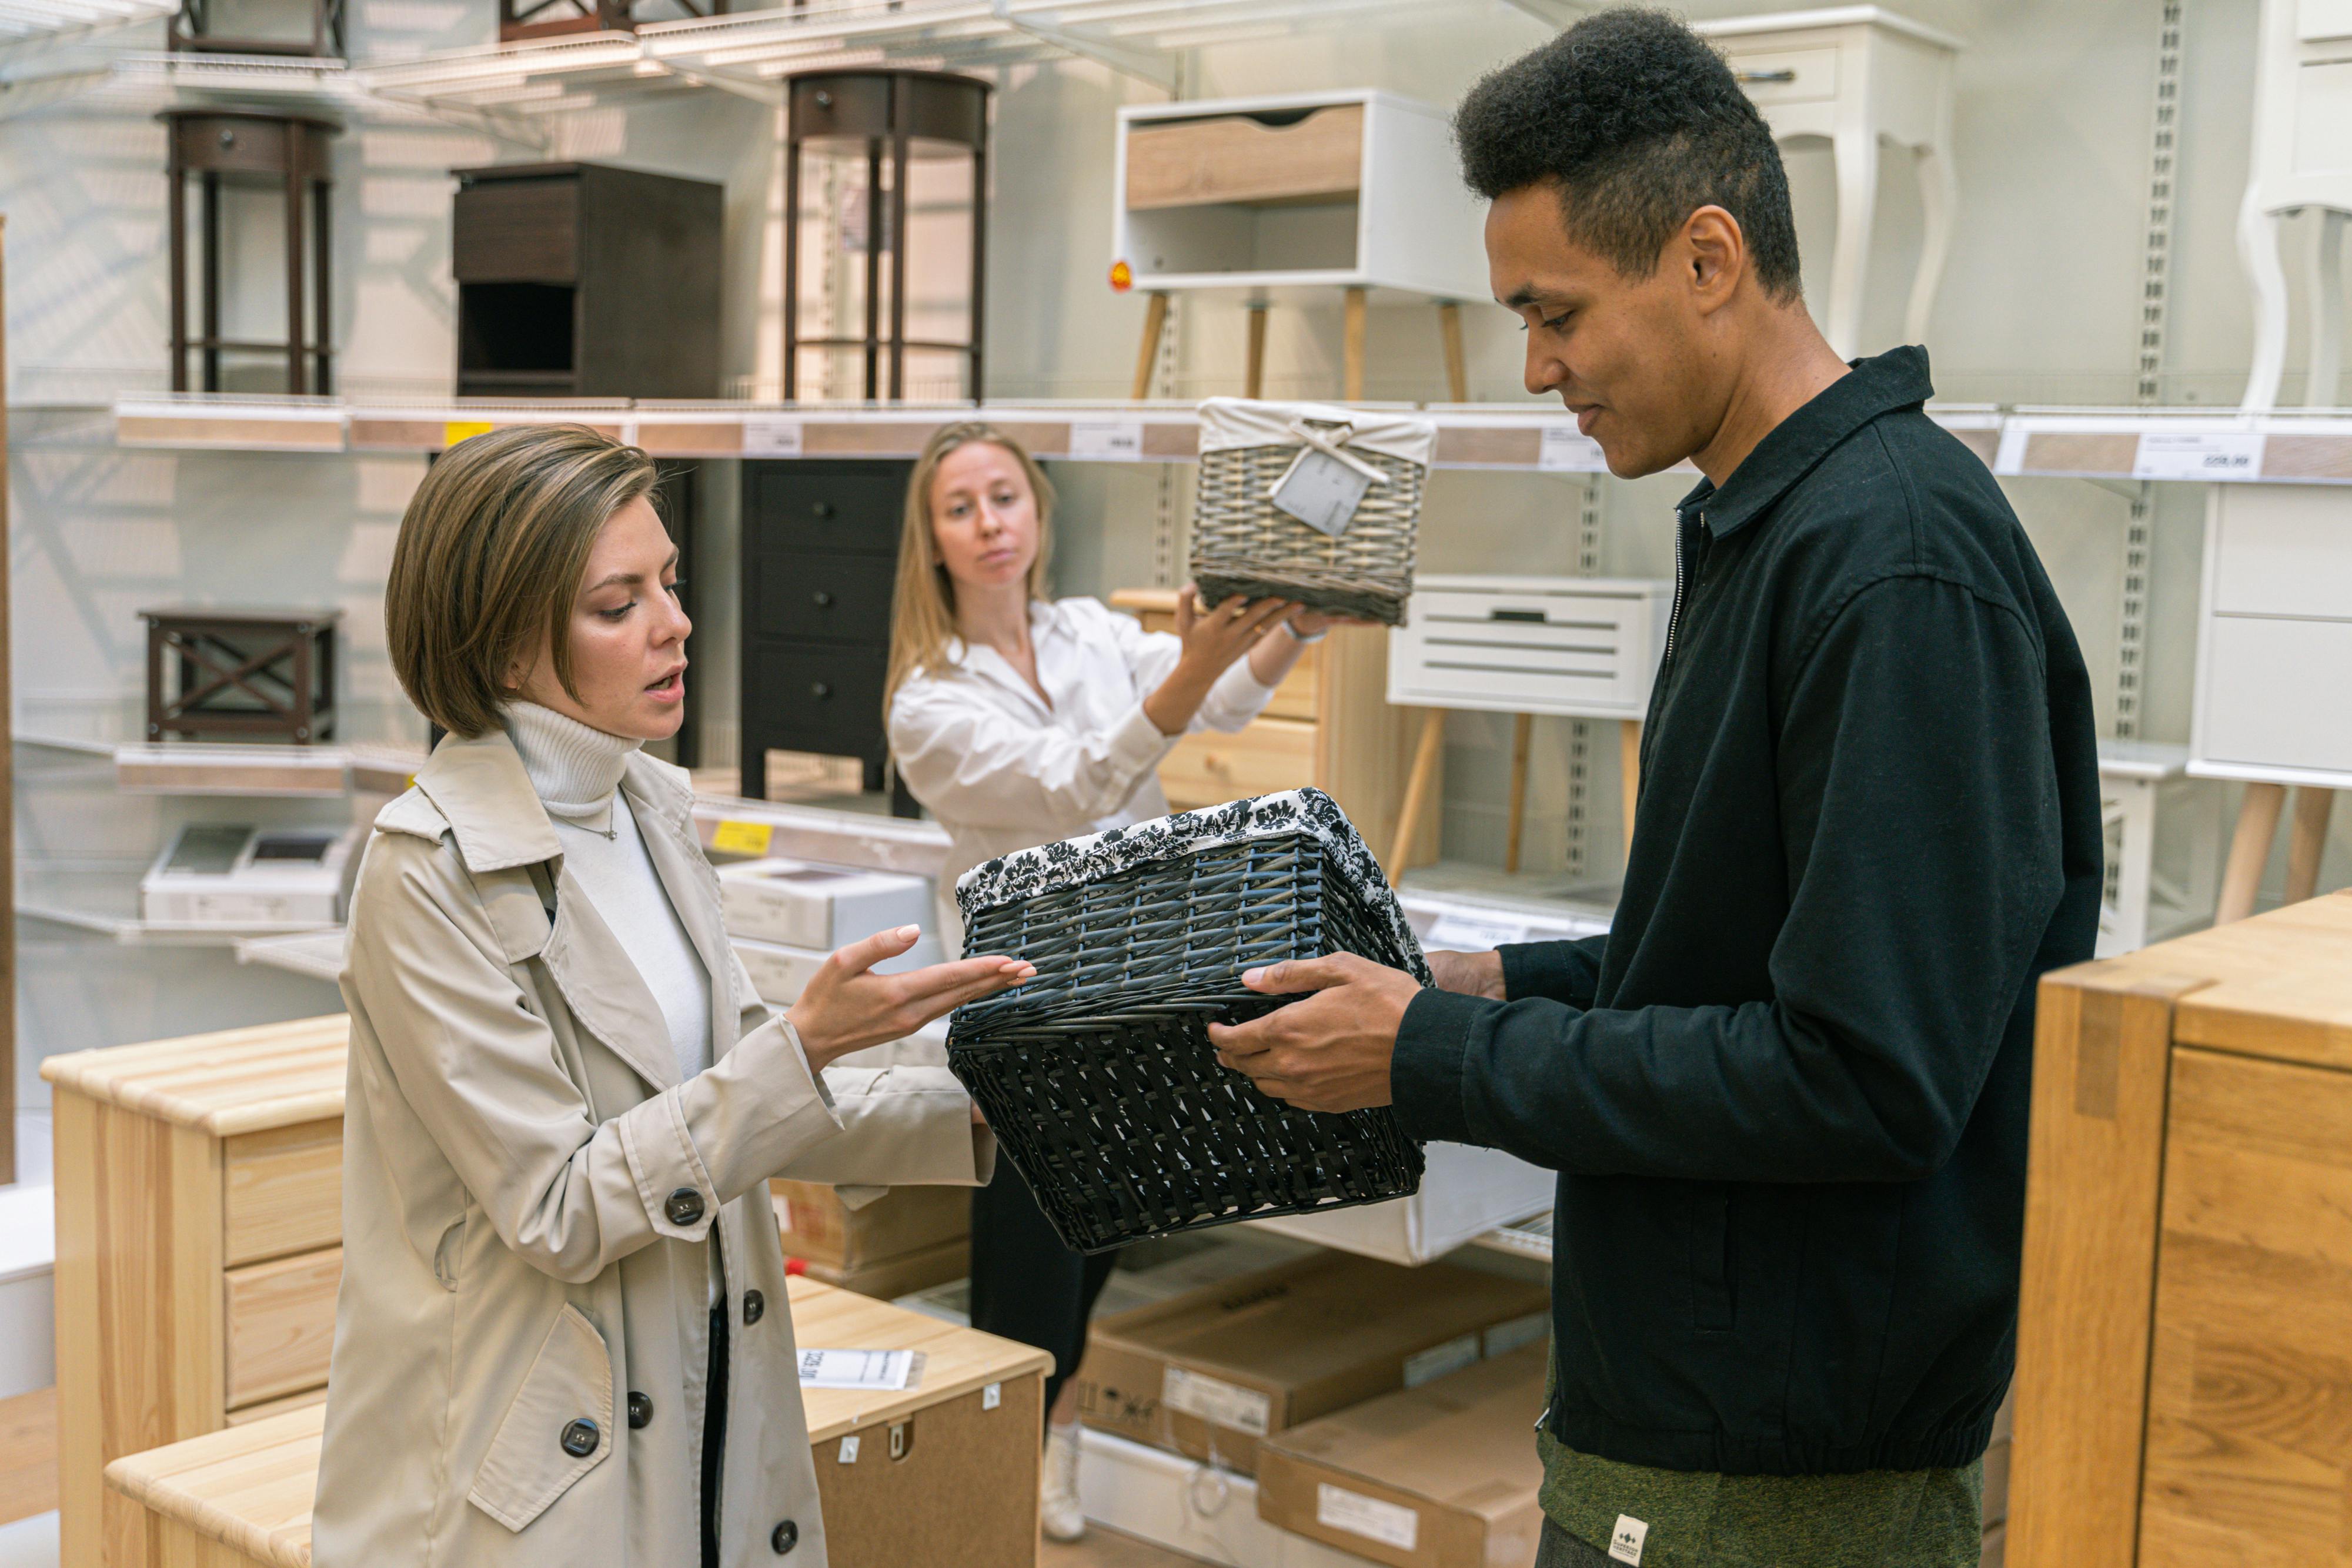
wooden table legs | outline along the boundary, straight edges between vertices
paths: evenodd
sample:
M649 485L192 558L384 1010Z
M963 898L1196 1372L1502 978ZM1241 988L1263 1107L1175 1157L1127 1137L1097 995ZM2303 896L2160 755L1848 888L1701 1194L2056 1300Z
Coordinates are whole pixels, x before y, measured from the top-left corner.
M1342 401L1352 402L1363 400L1369 297L1365 287L1349 287L1343 290ZM1468 402L1466 365L1458 301L1436 301L1449 401L1458 403ZM1147 314L1130 397L1139 402L1149 396L1169 308L1169 296L1157 292L1148 295ZM1245 301L1247 340L1244 396L1255 400L1263 396L1269 300Z
M1641 768L1642 721L1628 719L1620 722L1622 811L1623 839L1628 855L1633 842Z
M1388 861L1388 875L1391 887L1397 884L1414 848L1415 830L1443 754L1446 709L1432 708L1423 710L1422 727Z
M1368 294L1364 287L1351 287L1344 290L1343 335L1343 402L1359 402L1363 397Z
M1532 719L1532 716L1525 713L1515 716L1505 871L1515 875L1519 868L1522 840L1522 821Z
M1141 401L1149 396L1169 308L1169 296L1163 292L1154 292L1149 296L1144 330L1138 358L1131 394L1133 400Z
M2247 784L2224 873L2214 919L2217 925L2241 920L2252 915L2288 790L2285 785L2258 781ZM2333 803L2333 790L2313 786L2298 787L2290 831L2287 874L2284 902L2293 904L2311 897L2315 893Z
M1466 365L1463 341L1459 303L1453 301L1440 301L1437 308L1450 400L1456 403L1468 402Z

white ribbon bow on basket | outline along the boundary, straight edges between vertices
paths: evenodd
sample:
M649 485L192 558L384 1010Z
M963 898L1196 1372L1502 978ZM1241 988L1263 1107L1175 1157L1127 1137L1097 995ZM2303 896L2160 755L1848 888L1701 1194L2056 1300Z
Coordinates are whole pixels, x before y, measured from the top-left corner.
M1371 485L1387 485L1388 477L1381 469L1347 450L1345 444L1356 434L1353 424L1342 424L1335 435L1318 431L1302 418L1291 420L1288 433L1304 444L1290 465L1267 489L1269 501L1312 453L1319 453L1359 473Z

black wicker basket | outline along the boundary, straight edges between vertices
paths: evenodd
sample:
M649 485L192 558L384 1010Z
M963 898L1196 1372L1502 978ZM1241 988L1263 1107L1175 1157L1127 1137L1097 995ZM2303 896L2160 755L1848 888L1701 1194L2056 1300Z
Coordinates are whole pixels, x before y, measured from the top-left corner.
M948 1058L1066 1244L1088 1253L1182 1229L1404 1197L1418 1189L1423 1156L1386 1108L1333 1115L1294 1110L1217 1061L1205 1026L1255 1018L1294 998L1257 995L1239 983L1248 967L1346 950L1430 979L1425 961L1373 858L1330 798L1311 789L1188 812L990 862L959 881L968 954L1015 954L1037 965L1038 976L1021 988L958 1009L950 1022Z

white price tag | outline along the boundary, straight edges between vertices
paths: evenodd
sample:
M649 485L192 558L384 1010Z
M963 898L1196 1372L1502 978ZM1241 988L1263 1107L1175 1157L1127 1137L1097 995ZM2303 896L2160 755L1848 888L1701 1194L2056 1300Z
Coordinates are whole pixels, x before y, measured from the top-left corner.
M1409 1552L1417 1549L1418 1516L1414 1510L1367 1496L1328 1483L1318 1483L1317 1521L1327 1527L1354 1534Z
M1422 940L1425 949L1479 952L1490 950L1503 945L1525 942L1528 936L1527 923L1509 919L1464 915L1450 911L1441 914Z
M742 423L742 455L747 457L800 457L803 453L803 427L799 417L788 415L747 414Z
M1002 1383L990 1383L983 1386L982 1397L982 1407L983 1411L998 1409L1002 1403Z
M1402 1384L1404 1388L1413 1388L1474 1364L1481 1358L1481 1341L1478 1333L1473 1332L1406 1358L1402 1365Z
M856 1461L860 1445L860 1438L855 1435L841 1439L837 1454L837 1462L841 1464L853 1464Z
M1621 1513L1612 1532L1608 1556L1612 1560L1638 1566L1641 1561L1646 1538L1647 1523Z
M1143 423L1137 420L1074 420L1069 428L1068 455L1073 459L1134 462L1143 460Z
M1538 467L1541 471L1591 472L1606 471L1607 465L1600 444L1569 425L1546 425L1541 432Z
M1365 474L1325 453L1310 448L1304 450L1272 491L1273 506L1334 538L1345 534L1371 481Z
M2173 432L2147 431L2139 437L2133 470L2136 478L2181 480L2252 480L2260 476L2265 435L2256 431Z
M1271 1403L1269 1396L1171 1364L1164 1371L1161 1403L1170 1409L1194 1416L1207 1422L1259 1436L1266 1435L1270 1427Z
M907 1350L858 1350L804 1348L799 1351L799 1381L803 1387L837 1389L899 1391L918 1385L923 1360L921 1354Z

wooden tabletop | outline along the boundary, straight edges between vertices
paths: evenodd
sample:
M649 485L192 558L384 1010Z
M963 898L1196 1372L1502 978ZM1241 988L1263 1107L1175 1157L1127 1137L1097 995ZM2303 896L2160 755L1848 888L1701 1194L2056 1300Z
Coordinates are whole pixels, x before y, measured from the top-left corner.
M310 1568L311 1515L325 1406L314 1406L115 1460L104 1471L109 1486L156 1512L274 1568ZM802 1277L789 1282L795 1341L803 1347L835 1349L913 1349L927 1355L919 1386L897 1393L804 1389L811 1443L822 1443L948 1401L983 1385L1049 1370L1053 1358L1044 1351L950 1324Z
M335 1117L343 1112L349 1025L346 1015L336 1015L52 1056L41 1062L41 1076L57 1088L220 1137Z
M2155 988L2175 995L2173 1041L2336 1069L2352 1069L2352 889L2298 903L2252 918L2167 942L2121 956L2053 973L2053 980L2109 991Z

